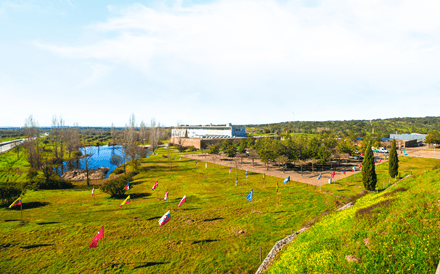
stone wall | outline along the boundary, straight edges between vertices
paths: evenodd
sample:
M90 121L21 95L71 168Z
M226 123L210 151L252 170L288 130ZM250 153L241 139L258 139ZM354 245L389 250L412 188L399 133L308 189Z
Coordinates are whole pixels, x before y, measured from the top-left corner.
M205 149L212 145L217 144L221 144L222 141L227 139L231 141L234 145L238 144L242 138L226 138L210 139L190 138L184 138L172 137L170 142L173 144L177 145L181 145L185 147L193 146L198 149Z

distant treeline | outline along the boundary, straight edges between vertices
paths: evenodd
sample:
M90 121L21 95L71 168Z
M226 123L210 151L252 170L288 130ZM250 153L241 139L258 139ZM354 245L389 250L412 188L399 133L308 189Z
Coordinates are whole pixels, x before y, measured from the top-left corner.
M309 134L326 133L332 133L341 136L345 136L353 134L353 133L360 137L370 134L374 131L374 135L380 138L388 138L390 134L399 133L397 134L416 133L426 134L433 130L440 131L440 117L430 117L416 118L408 117L406 118L394 118L386 119L364 120L329 121L321 121L317 122L311 121L293 121L270 124L250 125L244 125L246 128L246 132L260 134L274 133L278 135L288 133L305 133Z

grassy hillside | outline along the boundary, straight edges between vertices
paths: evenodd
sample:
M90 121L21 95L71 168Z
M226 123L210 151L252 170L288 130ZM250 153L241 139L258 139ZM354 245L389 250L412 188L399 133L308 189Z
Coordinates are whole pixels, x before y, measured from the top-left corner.
M409 177L386 191L370 194L358 200L354 206L346 210L328 215L303 234L299 235L286 249L279 258L266 273L434 273L440 260L440 218L438 214L440 207L440 187L438 183L440 176L440 169L431 170L434 163L439 165L438 161L409 157L401 158L402 166L413 169L414 177ZM354 261L350 262L346 259L351 255Z
M109 271L119 273L213 273L218 269L219 273L254 273L260 264L259 251L261 246L264 254L270 250L275 242L301 227L304 222L336 206L332 195L320 192L316 187L291 181L291 194L287 186L282 184L280 179L267 176L264 182L261 175L250 173L246 182L245 173L239 170L239 185L235 188L235 175L229 176L227 167L218 166L205 168L205 163L183 160L172 163L173 168L169 171L169 163L159 155L142 160L143 171L135 177L128 192L133 201L120 209L119 205L123 199L112 199L98 189L94 198L90 196L91 188L79 182L73 190L58 190L28 191L23 198L23 210L24 222L20 221L19 209L0 208L0 269L5 272L42 273L99 273ZM95 249L89 249L89 244L102 225L104 228L104 237ZM158 227L158 219L171 208L171 221L163 227ZM185 193L187 197L186 211L176 206ZM280 205L276 205L276 181L280 182ZM254 199L251 205L244 197L254 189ZM167 188L170 192L169 201L162 201ZM157 180L160 184L157 190L150 189ZM104 254L107 264L103 269Z

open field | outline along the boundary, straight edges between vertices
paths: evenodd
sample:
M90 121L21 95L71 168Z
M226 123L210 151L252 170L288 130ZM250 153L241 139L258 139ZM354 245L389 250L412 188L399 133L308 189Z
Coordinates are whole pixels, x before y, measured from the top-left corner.
M372 193L358 200L354 206L341 212L333 213L326 216L307 231L298 236L282 253L278 260L274 262L268 273L434 273L439 262L440 254L439 246L440 242L440 219L438 215L440 194L438 182L440 178L440 169L433 170L425 167L427 158L420 162L420 158L406 158L401 160L402 168L412 169L414 176L403 180L385 192ZM432 166L432 160L428 164Z
M188 161L174 162L171 172L169 163L159 155L142 160L143 171L135 177L128 192L133 201L121 208L122 199L113 199L98 190L94 199L90 195L91 188L79 182L76 188L69 190L28 191L23 198L24 223L19 221L20 211L0 208L1 250L0 269L7 272L47 273L100 273L111 267L116 273L213 273L218 269L219 273L252 273L259 267L259 250L261 245L264 256L275 242L301 227L304 222L335 206L332 196L318 191L315 186L292 182L290 195L286 185L280 185L279 205L277 205L276 184L277 178L266 176L264 183L261 175L250 173L246 182L244 172L239 172L239 185L235 187L235 176L229 177L227 168L219 166L206 168L203 162ZM89 249L89 244L101 226L104 226L104 237L95 249ZM157 221L170 208L172 220L160 229ZM185 193L187 197L186 210L178 209L177 204ZM252 188L254 192L253 202L249 203L245 198ZM170 190L169 201L162 201L166 189ZM157 190L150 189L157 180L160 184ZM104 254L106 262L111 262L103 269Z

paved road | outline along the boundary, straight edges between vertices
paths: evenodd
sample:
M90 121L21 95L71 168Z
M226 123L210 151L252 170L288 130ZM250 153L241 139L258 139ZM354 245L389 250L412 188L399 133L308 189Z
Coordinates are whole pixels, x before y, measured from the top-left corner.
M11 141L0 143L0 154L5 152L15 147L16 146L21 144L25 139L22 139L18 140Z

